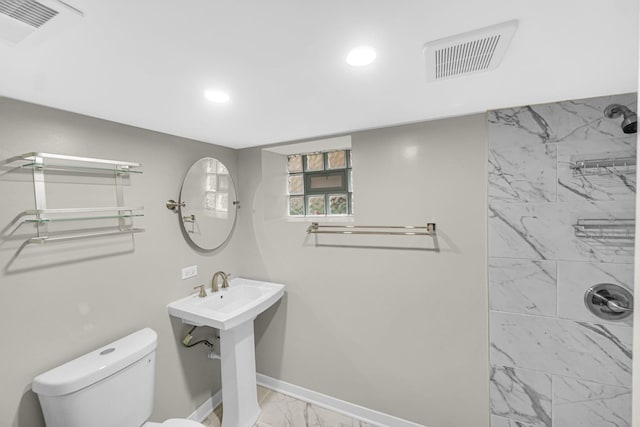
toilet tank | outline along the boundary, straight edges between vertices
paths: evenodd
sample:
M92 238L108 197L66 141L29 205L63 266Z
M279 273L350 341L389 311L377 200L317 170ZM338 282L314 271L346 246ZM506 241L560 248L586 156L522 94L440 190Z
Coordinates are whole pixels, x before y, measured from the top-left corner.
M157 345L157 333L151 329L145 328L42 374L33 379L32 390L38 395L47 427L138 427L145 423L151 414L153 406L155 359L155 352Z

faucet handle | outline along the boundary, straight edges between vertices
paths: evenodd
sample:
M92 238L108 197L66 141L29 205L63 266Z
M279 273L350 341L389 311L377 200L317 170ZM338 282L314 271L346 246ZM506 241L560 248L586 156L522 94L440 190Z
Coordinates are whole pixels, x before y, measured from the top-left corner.
M192 289L199 289L199 293L198 297L201 298L205 298L207 295L205 289L205 285L198 285L200 286L196 286Z
M223 278L222 288L227 288L229 287L228 278L232 276L231 275L230 273L224 273Z

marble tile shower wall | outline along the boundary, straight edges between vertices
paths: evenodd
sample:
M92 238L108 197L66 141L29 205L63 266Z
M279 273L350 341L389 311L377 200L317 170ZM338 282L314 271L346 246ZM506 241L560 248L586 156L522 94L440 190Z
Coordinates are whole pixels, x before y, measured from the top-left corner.
M603 322L584 307L584 293L588 287L603 282L619 284L631 290L633 283L633 237L582 237L575 227L579 219L606 219L605 224L618 224L635 216L636 166L575 171L570 166L577 160L635 156L636 136L622 134L620 120L603 117L603 108L612 103L620 103L636 110L636 94L629 94L490 111L488 115L489 149L489 255L491 394L492 427L579 427L630 426L631 404L632 329L630 320Z

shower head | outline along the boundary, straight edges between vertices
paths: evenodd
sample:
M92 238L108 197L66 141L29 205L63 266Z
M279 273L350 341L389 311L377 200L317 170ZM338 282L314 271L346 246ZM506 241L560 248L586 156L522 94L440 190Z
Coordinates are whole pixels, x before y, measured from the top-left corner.
M624 133L628 134L637 133L637 115L627 107L619 104L611 104L605 108L604 115L609 118L616 118L622 115L624 116L621 126Z

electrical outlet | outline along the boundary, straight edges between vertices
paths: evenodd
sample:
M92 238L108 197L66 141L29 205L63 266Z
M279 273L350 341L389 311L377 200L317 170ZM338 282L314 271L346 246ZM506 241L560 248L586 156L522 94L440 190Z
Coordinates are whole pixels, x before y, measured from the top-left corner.
M183 280L186 279L193 277L198 275L198 272L197 265L186 267L181 269L181 276Z

